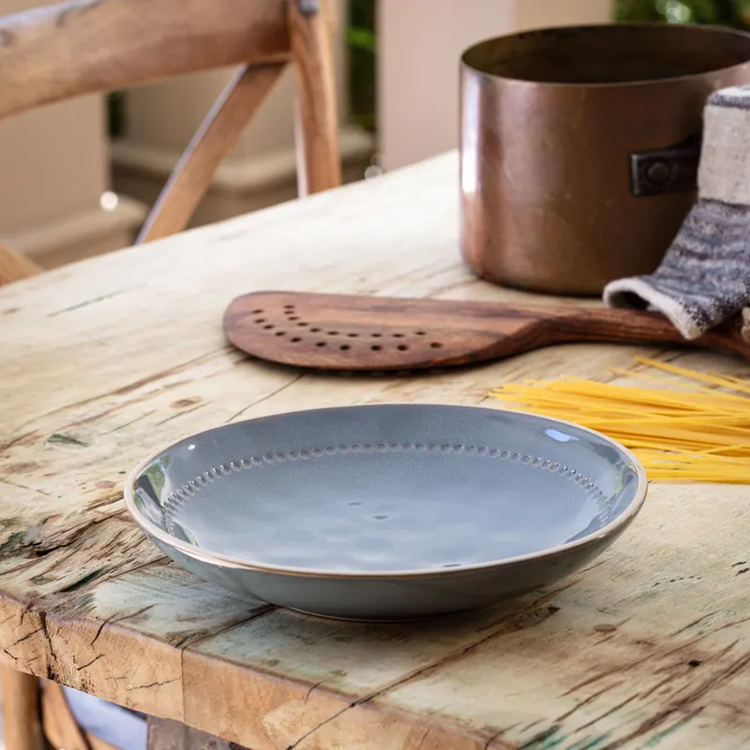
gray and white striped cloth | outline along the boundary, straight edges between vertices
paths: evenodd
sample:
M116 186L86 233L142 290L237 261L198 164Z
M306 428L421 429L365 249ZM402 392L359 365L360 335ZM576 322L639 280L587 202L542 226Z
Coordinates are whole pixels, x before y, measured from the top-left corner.
M703 139L698 174L698 197L657 270L653 274L615 280L604 287L603 300L611 307L659 310L671 321L686 339L694 339L741 310L747 325L742 335L750 335L750 311L744 308L750 304L750 87L729 87L710 94L704 109Z

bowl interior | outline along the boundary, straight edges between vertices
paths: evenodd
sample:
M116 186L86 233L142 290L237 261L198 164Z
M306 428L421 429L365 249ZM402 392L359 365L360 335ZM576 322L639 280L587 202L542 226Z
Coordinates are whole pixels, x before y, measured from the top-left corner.
M627 511L639 496L642 474L630 454L608 439L577 427L539 417L490 409L412 405L326 409L249 421L209 431L180 442L150 461L133 479L133 499L137 513L165 534L206 552L246 564L315 572L358 573L427 571L472 566L545 551L598 533Z

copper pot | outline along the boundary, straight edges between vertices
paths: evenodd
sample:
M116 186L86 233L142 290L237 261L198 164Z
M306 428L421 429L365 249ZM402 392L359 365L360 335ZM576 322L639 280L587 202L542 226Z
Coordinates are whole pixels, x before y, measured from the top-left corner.
M716 27L657 24L614 24L539 30L486 40L468 49L462 56L460 165L461 181L461 246L463 257L477 276L505 285L554 294L599 295L608 280L655 270L694 201L703 106L710 91L730 85L750 83L750 34Z

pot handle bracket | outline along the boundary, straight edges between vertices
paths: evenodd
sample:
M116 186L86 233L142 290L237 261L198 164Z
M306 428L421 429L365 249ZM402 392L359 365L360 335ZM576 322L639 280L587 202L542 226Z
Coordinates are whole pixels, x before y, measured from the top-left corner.
M694 192L697 188L697 177L701 146L701 135L697 134L674 146L630 154L630 192L635 197L647 197L673 193Z

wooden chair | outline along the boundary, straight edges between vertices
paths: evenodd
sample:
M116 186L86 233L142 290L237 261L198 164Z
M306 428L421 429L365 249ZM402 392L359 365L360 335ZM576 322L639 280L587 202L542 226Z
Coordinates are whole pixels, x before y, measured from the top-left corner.
M11 116L37 106L90 93L116 90L190 72L237 65L235 74L198 129L160 195L137 239L139 244L182 231L207 190L216 167L232 149L245 126L289 63L294 68L296 85L296 122L299 194L305 195L341 185L341 171L331 43L333 24L329 0L72 0L0 18L0 117ZM70 750L113 750L99 739L85 734L77 724L60 687L49 683L42 692L38 679L3 666L1 673L6 750L42 750L45 736L55 747ZM39 273L42 269L24 256L0 245L0 285Z
M116 90L190 72L237 65L237 71L202 123L170 177L138 236L137 243L154 240L183 230L206 191L217 166L232 149L246 125L289 63L294 68L296 87L296 123L299 195L305 195L341 185L341 169L331 41L333 26L331 0L70 0L0 18L0 119L48 103L92 93ZM33 263L6 248L0 250L0 285L36 270Z

